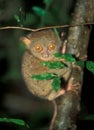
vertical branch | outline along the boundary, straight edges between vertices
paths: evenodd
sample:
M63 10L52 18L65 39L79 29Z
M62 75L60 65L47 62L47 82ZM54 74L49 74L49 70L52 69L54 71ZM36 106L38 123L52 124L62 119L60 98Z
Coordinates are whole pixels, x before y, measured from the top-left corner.
M69 34L67 48L67 52L72 54L79 58L80 59L86 59L87 51L88 44L90 32L91 29L87 26L83 26L83 25L81 26L71 27L69 30ZM72 20L71 24L78 24L80 25L80 23L91 22L93 22L94 14L94 0L78 0L76 4L75 10L74 11Z
M76 125L77 115L79 111L80 101L80 95L82 86L83 76L83 68L82 68L79 66L75 65L75 67L73 64L72 72L70 80L68 84L72 84L72 88L66 92L64 96L62 96L56 100L57 106L58 104L57 110L58 108L58 113L55 120L54 125L52 130L74 130L76 129ZM72 54L79 60L86 60L87 56L87 52L88 44L89 40L90 32L91 29L87 26L81 25L83 26L72 27L69 29L69 33L67 47L67 51L65 52ZM78 24L86 22L92 22L94 17L94 0L89 0L91 1L85 0L77 0L76 6L74 12L71 24Z

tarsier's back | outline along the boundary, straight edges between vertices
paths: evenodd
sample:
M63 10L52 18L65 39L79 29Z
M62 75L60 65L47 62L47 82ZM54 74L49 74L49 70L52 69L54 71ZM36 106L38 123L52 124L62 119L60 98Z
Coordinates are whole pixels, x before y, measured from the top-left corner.
M60 88L56 93L52 87L52 79L48 80L43 80L39 81L39 80L32 79L32 75L36 75L46 73L52 73L60 76L64 79L67 80L69 78L71 71L70 67L68 67L57 69L50 69L46 66L42 66L41 63L43 61L57 61L58 59L54 57L54 53L57 53L61 51L62 44L60 39L56 34L55 32L51 30L46 30L48 31L41 31L32 33L27 36L27 38L23 38L23 41L26 42L27 49L23 57L22 66L22 71L24 79L29 90L31 92L35 95L45 99L51 100L55 99L62 88Z

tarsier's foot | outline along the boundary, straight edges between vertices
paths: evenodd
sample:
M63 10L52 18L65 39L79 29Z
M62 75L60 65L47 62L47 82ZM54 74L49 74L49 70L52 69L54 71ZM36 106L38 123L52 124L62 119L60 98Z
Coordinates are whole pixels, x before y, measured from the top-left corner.
M71 91L76 92L74 93L78 95L80 88L80 83L75 81L74 78L71 78L69 83L68 84L65 89L61 89L59 93L57 94L56 98L63 95L68 91Z
M65 94L66 90L65 89L61 89L57 95L56 98L60 96Z

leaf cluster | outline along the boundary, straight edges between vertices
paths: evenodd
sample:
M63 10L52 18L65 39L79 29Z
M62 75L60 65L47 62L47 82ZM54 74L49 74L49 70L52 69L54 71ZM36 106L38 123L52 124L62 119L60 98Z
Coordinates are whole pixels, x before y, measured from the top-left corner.
M70 9L66 7L66 2L65 2L61 0L58 2L59 1L49 0L42 0L40 4L35 5L31 4L27 6L26 7L27 3L25 0L21 2L20 0L20 2L16 2L16 5L14 1L16 0L11 1L13 2L6 2L8 1L2 2L1 1L0 14L0 15L4 21L4 24L8 25L13 24L11 25L15 24L22 27L24 26L27 27L25 26L42 27L52 25L59 25L67 23L69 23L70 19L69 14L68 16L67 10L69 10ZM69 3L68 6L69 8ZM7 5L8 7L5 6ZM2 15L5 14L4 16ZM2 26L2 21L1 24ZM11 5L12 3L12 7ZM6 14L6 18L5 16ZM33 1L32 2L33 4Z
M32 77L33 79L40 80L49 80L53 79L52 86L53 89L57 92L60 87L61 83L61 77L55 74L51 73L42 73L44 74L34 75ZM76 59L70 54L65 54L55 53L54 56L60 59L62 59L67 62L72 62L73 63L74 61L75 65L81 66L79 67L84 67L84 61L76 61ZM67 67L63 62L59 61L55 61L51 62L47 61L48 62L41 62L41 65L44 66L48 66L49 69L58 69L62 68ZM94 74L94 62L90 61L87 61L86 64L86 68Z
M33 79L40 80L49 80L53 79L52 86L53 89L57 92L60 87L61 81L60 76L56 75L52 73L42 73L44 74L34 75L32 77Z

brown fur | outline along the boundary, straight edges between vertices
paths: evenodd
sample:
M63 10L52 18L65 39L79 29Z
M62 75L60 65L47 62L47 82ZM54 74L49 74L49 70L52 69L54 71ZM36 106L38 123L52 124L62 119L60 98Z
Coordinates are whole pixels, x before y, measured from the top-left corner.
M47 30L49 31L41 31L32 33L27 36L30 41L30 44L29 44L25 53L23 57L22 64L22 73L27 86L30 92L31 92L35 95L41 98L42 98L46 99L51 100L55 99L62 89L61 87L58 91L59 92L55 92L55 90L53 89L51 84L53 80L44 80L38 81L34 79L31 78L32 75L35 75L45 73L52 73L57 74L63 78L66 82L69 79L71 71L71 64L69 63L66 64L69 66L61 69L50 69L47 67L41 65L41 61L55 61L59 60L52 55L57 52L57 53L61 51L61 47L62 45L60 40L59 37L57 39L55 32L51 30ZM43 49L46 50L47 50L47 44L49 44L49 41L54 41L54 42L56 46L55 50L54 50L49 53L49 57L47 57L47 60L44 56L43 58L45 59L40 58L41 56L41 52L37 53L36 52L33 48L33 46L37 43L43 45ZM22 41L26 41L26 39L24 38L25 40Z

